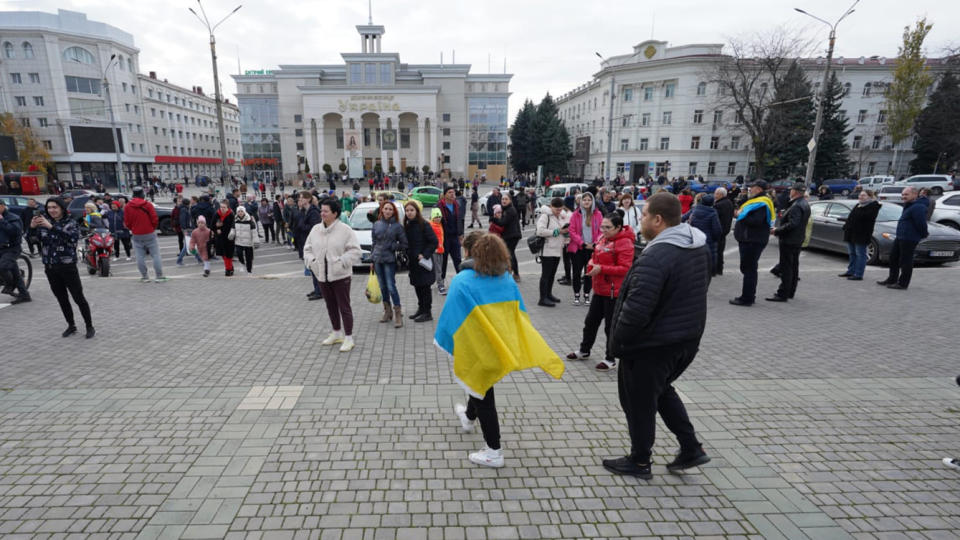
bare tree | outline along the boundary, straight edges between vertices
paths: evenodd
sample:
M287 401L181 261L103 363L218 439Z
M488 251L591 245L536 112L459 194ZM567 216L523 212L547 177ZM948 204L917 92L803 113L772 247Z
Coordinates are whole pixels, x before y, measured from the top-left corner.
M724 117L733 122L734 129L748 135L753 150L757 176L761 178L764 174L771 135L778 125L764 121L769 108L777 105L775 98L794 60L804 56L812 50L810 35L789 28L779 27L766 32L728 39L728 52L705 77L719 89L715 98L717 109L725 112Z

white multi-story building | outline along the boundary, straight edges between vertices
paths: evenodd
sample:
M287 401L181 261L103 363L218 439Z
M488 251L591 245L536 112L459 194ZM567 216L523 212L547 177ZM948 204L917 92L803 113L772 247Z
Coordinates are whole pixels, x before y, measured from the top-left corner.
M253 72L235 76L240 109L245 160L259 160L277 167L288 180L307 166L315 173L327 164L336 172L342 164L349 167L349 176L356 177L375 170L405 172L410 169L444 170L455 176L499 178L507 172L507 120L510 74L471 74L468 64L403 64L398 53L382 51L383 26L370 24L356 26L361 38L361 52L342 53L344 65L280 65L278 70Z
M108 24L88 20L84 14L60 9L57 14L30 11L0 12L0 112L10 112L43 142L51 156L52 166L48 172L62 181L93 184L100 181L109 186L116 186L116 156L111 129L111 108L117 124L124 178L127 184L155 175L169 178L200 174L219 175L220 155L213 100L196 89L189 90L139 75L139 53L132 35ZM238 109L225 104L224 113L229 155L238 160L240 155ZM151 114L152 109L163 112L159 118ZM151 91L163 96L163 101L150 95ZM209 144L211 133L216 143Z
M671 47L666 42L651 40L637 44L631 53L606 59L591 81L560 96L557 100L560 118L565 122L577 152L576 172L588 177L605 176L611 78L615 81L613 109L612 157L616 173L634 179L649 174L671 176L701 175L707 178L731 178L752 173L754 156L748 134L739 126L733 112L722 105L718 98L718 85L708 82L718 63L724 58L721 44L696 44ZM885 128L886 114L883 91L891 80L895 59L861 57L857 59L834 58L832 68L846 91L841 110L849 119L852 174L863 175L888 173L904 174L913 156L910 141L901 143L895 171L892 142ZM819 90L826 62L823 58L799 60L815 91ZM927 62L934 74L947 66L944 60L934 59Z

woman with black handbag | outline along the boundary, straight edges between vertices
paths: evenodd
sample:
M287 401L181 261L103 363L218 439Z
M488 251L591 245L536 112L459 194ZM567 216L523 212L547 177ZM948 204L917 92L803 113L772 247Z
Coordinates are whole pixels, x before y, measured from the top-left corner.
M409 316L416 322L425 322L433 320L432 313L432 294L431 287L436 278L433 256L438 246L439 241L431 225L423 219L419 205L413 201L408 201L404 207L406 218L404 228L407 241L407 256L409 263L409 279L416 292L418 307L415 313Z
M552 199L549 206L544 206L536 223L536 236L543 239L540 255L542 268L539 286L540 293L538 305L545 307L555 307L561 300L552 294L552 288L556 272L560 262L565 245L569 238L569 214L564 210L563 200L558 197Z
M513 203L512 196L508 194L503 194L501 198L502 213L500 217L491 218L491 223L503 228L502 237L509 251L512 271L515 281L520 282L520 277L518 267L518 263L515 252L517 244L522 237L519 214L516 207Z

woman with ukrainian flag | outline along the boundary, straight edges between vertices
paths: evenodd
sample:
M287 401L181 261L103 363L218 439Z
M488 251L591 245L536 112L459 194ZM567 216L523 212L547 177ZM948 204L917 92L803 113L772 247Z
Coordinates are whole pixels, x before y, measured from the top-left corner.
M473 432L475 420L479 421L486 445L482 450L468 454L470 462L489 467L502 467L504 463L493 385L511 372L536 367L559 379L564 371L563 362L533 327L516 283L511 274L510 254L503 240L492 234L475 230L465 238L462 245L465 259L459 272L451 281L446 301L435 331L435 344L452 357L455 379L469 393L468 404L456 404L455 411L465 432Z
M758 265L759 259L768 242L775 219L775 212L772 199L766 195L767 183L762 180L757 180L749 185L749 199L736 210L735 217L734 237L738 241L740 257L740 270L743 275L742 292L740 296L730 300L730 304L740 306L752 306L755 300L758 277Z

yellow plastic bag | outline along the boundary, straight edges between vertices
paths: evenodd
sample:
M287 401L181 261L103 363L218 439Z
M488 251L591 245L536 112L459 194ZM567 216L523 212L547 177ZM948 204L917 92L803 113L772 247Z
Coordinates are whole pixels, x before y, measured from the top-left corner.
M378 280L372 268L371 269L365 292L366 297L370 303L377 304L381 303L382 299L382 296Z

